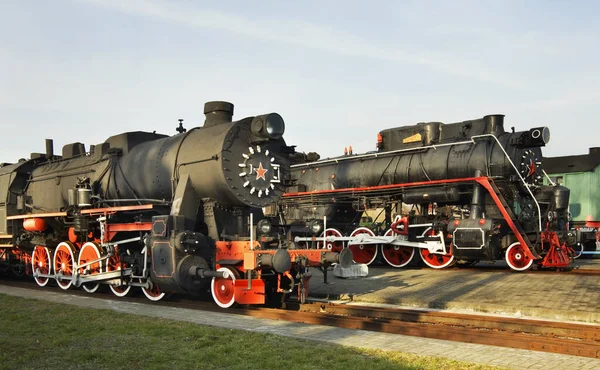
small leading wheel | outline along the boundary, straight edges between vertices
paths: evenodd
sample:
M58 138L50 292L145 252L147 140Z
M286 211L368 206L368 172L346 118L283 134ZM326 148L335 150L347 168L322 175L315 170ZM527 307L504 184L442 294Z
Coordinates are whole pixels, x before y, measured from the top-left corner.
M159 301L163 299L166 295L166 293L161 290L158 285L152 282L151 281L151 286L153 286L149 289L144 287L141 288L144 294L149 300L154 301Z
M524 249L519 242L515 242L508 247L505 255L505 259L510 268L515 271L525 271L529 269L533 264L534 260L529 258L525 253Z
M82 247L79 252L78 261L77 265L80 266L89 262L93 261L97 261L84 267L79 267L79 272L80 276L89 276L98 274L102 272L102 265L99 260L101 257L99 244L92 242L86 242ZM93 293L97 291L100 287L100 283L87 283L82 285L84 290L89 293Z
M36 246L32 254L31 262L32 264L32 271L35 273L46 274L44 275L50 274L51 268L51 262L50 253L47 247L40 246ZM46 286L50 278L44 277L38 277L34 276L34 279L39 286L42 287Z
M120 271L126 267L124 263L122 263L116 247L114 253L115 254L107 259L106 266L106 272L116 271ZM113 285L109 285L109 286L114 295L118 297L124 297L128 295L131 290L131 285Z
M66 290L70 288L73 282L72 278L76 267L74 255L75 248L73 244L69 242L60 242L55 250L54 257L54 269L58 285L61 289Z
M356 263L369 265L376 259L377 255L377 244L349 244L348 247L353 253L353 258ZM359 227L352 232L350 236L353 237L360 235L374 236L373 231L365 227Z
M237 274L238 275L237 271L232 268L226 267L220 267L217 271L223 272L226 276L222 278L213 277L211 283L211 292L214 300L216 304L220 307L224 308L228 308L234 305L235 301L234 287L236 278Z
M381 249L383 257L388 264L393 267L399 268L403 267L407 265L413 260L415 253L415 249L411 247L406 247L390 244L383 244ZM383 236L394 236L399 235L390 228Z
M334 252L340 252L344 247L344 241L325 241L325 247L323 247L323 240L317 242L317 249L327 249ZM327 228L318 238L329 237L334 237L341 238L342 236L341 232L336 229L332 228Z

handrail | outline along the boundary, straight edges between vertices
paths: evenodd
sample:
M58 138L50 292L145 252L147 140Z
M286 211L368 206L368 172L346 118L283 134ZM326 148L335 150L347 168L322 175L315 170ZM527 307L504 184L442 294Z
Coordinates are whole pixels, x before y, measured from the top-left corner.
M542 171L544 175L547 179L549 183L553 186L556 186L556 184L549 176L545 171L543 168Z
M441 147L469 144L475 144L476 139L481 139L490 137L494 139L513 168L515 172L535 203L538 211L538 221L539 231L542 232L542 218L540 206L530 188L530 187L521 175L514 163L496 136L492 134L485 134L481 135L476 135L471 137L471 140L458 142L424 146L415 148L401 149L383 152L367 153L360 155L352 155L304 163L292 165L291 168L305 167L330 163L338 163L342 161L366 158L373 158L387 156L394 154L414 151L418 151L432 149L436 150Z
M513 168L520 179L531 196L536 205L538 212L539 231L542 232L541 209L535 197L531 191L530 187L524 179L519 172L517 168L502 145L497 138L497 137L491 134L485 134L481 135L477 135L470 137L475 144L475 139L482 138L492 137L496 142Z

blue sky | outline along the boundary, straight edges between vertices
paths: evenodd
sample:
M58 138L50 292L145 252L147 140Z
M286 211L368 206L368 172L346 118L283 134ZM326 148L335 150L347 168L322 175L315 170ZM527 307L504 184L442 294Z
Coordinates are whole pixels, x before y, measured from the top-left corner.
M523 130L538 126L549 126L553 137L544 154L550 156L587 153L589 147L600 146L596 120L600 115L600 79L598 38L600 29L600 6L597 2L533 1L268 1L58 0L7 0L0 2L0 124L3 134L0 162L12 162L33 152L44 152L44 138L54 138L57 154L65 143L80 141L88 145L102 142L109 136L126 131L146 130L174 134L178 118L184 118L187 128L203 124L203 102L223 99L235 104L235 118L278 111L286 122L286 140L302 151L318 151L324 156L340 155L345 145L352 145L356 153L375 149L376 134L382 129L425 121L457 122L499 112L506 115L505 126Z

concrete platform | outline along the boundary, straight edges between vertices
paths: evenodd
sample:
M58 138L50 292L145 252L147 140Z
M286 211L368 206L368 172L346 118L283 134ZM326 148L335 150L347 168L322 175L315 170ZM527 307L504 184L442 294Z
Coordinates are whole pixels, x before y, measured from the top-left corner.
M456 268L437 270L427 268L415 269L395 269L387 267L369 266L369 277L353 279L341 279L328 274L329 284L324 284L322 273L314 269L310 285L309 296L330 299L339 299L352 302L439 309L456 311L501 314L522 317L532 317L555 320L600 323L600 276L577 275L558 272L547 272L519 273L510 271L504 263L497 263L491 270L489 265L478 264L486 269L464 269ZM600 269L600 260L576 260L580 269Z
M25 289L0 285L0 300L3 294L83 307L109 310L126 313L187 322L199 325L204 325L232 329L245 330L356 347L378 349L386 351L398 351L420 355L440 357L480 364L494 365L514 369L547 369L551 370L578 369L600 369L600 359L596 359L483 345L440 340L332 327L320 325L312 325L229 314L225 309L222 313L209 312L154 305L150 303L141 303L95 298L91 296L79 296L49 291Z

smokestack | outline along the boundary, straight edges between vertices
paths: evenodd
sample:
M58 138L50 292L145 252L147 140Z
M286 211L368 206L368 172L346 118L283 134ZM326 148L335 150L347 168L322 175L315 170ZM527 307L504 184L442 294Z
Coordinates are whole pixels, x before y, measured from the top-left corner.
M227 123L232 122L234 107L232 103L221 101L213 101L205 103L204 108L205 120L204 127L208 127L223 123Z
M46 157L47 159L51 159L54 155L53 150L53 140L51 139L47 139L45 140L46 148Z
M505 132L503 124L504 124L504 115L498 114L493 115L487 115L483 117L485 124L485 133L492 134L496 136Z

